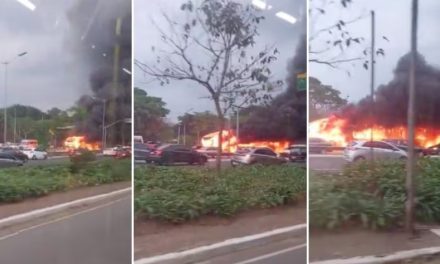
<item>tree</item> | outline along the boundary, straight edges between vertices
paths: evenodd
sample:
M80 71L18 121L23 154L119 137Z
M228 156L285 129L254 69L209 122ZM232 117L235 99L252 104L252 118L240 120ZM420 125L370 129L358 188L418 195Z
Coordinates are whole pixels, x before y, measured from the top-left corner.
M319 118L339 109L344 106L348 103L347 99L341 98L341 92L335 89L328 85L324 85L317 79L313 77L309 77L309 99L310 119L314 119Z
M165 48L158 50L152 46L152 51L157 53L157 60L153 63L148 64L136 61L136 65L143 71L164 85L174 80L179 81L183 80L192 82L204 88L209 94L208 98L213 101L218 119L218 130L223 132L225 124L225 116L233 107L270 101L271 97L268 93L273 90L274 85L280 85L282 81L276 81L273 86L269 84L272 76L269 66L276 59L277 49L273 47L266 47L259 51L254 47L260 21L264 19L252 5L244 4L230 0L204 0L197 8L191 0L180 6L187 20L181 23L164 14L164 18L168 22L170 30L166 32L157 27ZM220 172L221 164L221 158L222 133L219 133L219 142L217 160L217 168Z
M356 23L363 19L371 17L369 14L362 14L345 19L335 17L332 23L325 25L315 26L321 18L326 16L334 8L339 13L347 11L354 12L347 8L353 4L354 0L340 0L336 1L318 0L311 0L310 3L309 15L311 23L311 28L309 38L309 62L326 65L332 68L341 69L342 65L357 63L361 62L364 68L367 69L370 63L368 57L371 52L371 44L365 41L370 36L358 35L353 34L348 28L349 25ZM375 51L377 55L385 56L385 50L379 47ZM383 36L380 41L388 41L387 37ZM348 70L345 71L350 74Z
M145 91L139 88L135 87L134 90L134 113L135 125L134 129L136 134L141 135L145 138L151 140L163 140L163 130L169 128L169 125L163 120L169 112L169 110L165 108L166 104L161 98L148 96Z
M218 126L218 119L217 115L207 111L204 112L186 113L185 115L177 117L181 125L184 123L187 137L191 140L190 144L200 144L200 140L202 136L213 132L217 130Z

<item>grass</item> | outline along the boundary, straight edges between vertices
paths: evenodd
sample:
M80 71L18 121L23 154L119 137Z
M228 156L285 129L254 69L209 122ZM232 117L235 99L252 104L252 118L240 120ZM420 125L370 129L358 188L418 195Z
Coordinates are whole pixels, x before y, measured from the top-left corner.
M198 218L206 215L225 216L231 216L241 211L256 208L268 208L286 204L291 204L305 198L306 188L306 173L305 169L289 166L258 166L231 168L222 169L221 175L217 175L215 168L201 168L144 166L135 169L135 199L134 203L136 216L173 222L182 222Z
M128 181L131 177L131 164L130 160L110 160L112 161L93 162L84 165L83 168L73 173L70 165L59 165L35 167L24 167L4 169L0 170L0 203L17 202L25 199L43 196L55 191L63 191L84 186L92 186L121 181Z
M338 174L310 175L310 198L309 207L310 223L312 227L332 229L348 225L357 225L372 229L389 229L403 226L406 194L405 189L405 165L400 162L384 161L375 163L360 163L346 168ZM416 183L416 215L417 221L427 223L440 221L440 159L419 159Z

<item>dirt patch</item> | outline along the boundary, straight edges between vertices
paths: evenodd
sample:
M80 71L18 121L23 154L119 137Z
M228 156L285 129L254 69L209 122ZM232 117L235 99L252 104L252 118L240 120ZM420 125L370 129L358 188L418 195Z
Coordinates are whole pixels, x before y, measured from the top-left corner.
M385 255L399 251L430 247L440 246L440 237L431 232L429 229L420 230L420 235L416 238L410 238L409 235L401 230L386 232L373 231L357 229L348 229L350 230L331 231L311 231L309 237L309 250L310 261L315 261L328 259L345 258L370 255Z
M148 220L138 219L135 223L134 252L136 259L144 257L149 257L166 253L184 250L223 241L227 239L260 233L278 228L305 223L306 221L306 205L304 203L294 206L286 206L269 209L256 210L244 212L232 218L205 217L193 222L182 224L172 224Z
M117 190L126 188L131 187L131 182L119 182L115 183L90 187L83 187L62 192L53 193L43 197L30 199L27 199L21 202L4 204L0 205L0 219L8 217L14 215L27 212L34 210L68 202L75 200L92 196L106 193Z

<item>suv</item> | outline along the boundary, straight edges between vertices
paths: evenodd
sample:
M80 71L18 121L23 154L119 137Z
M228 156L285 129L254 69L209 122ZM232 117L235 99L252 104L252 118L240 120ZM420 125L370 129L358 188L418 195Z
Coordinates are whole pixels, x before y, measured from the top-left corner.
M135 160L139 160L148 161L149 156L151 151L150 150L145 144L141 143L136 143L135 141L134 146L134 158Z
M291 145L283 151L280 155L282 157L293 162L298 161L304 162L306 161L307 153L307 149L306 145Z
M283 158L278 157L276 153L272 149L264 147L264 148L245 149L237 151L234 155L231 160L231 165L234 166L241 164L247 165L258 164L270 165L277 164L282 164L287 161Z
M355 141L350 143L344 151L344 159L350 162L355 162L365 160L371 160L371 150L373 151L373 155L374 159L385 159L406 160L407 156L407 152L390 143L383 141Z
M154 162L158 163L160 165L164 164L169 165L175 163L183 163L204 165L207 162L208 158L206 155L201 154L194 150L182 145L167 144L161 146L152 152L150 154L148 160Z

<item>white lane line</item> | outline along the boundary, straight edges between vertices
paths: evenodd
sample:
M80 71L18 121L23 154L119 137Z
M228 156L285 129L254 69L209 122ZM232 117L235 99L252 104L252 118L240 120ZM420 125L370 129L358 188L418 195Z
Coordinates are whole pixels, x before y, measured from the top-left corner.
M136 260L133 264L141 264L162 263L160 262L175 260L189 256L205 252L228 246L238 245L244 243L253 241L269 237L276 235L290 232L298 230L306 229L307 224L300 224L298 225L290 226L248 236L229 239L222 242L216 243L195 248L184 251L168 253L167 254L159 255L142 259Z
M305 247L308 245L304 243L305 244L303 244L278 251L268 254L257 257L245 261L234 263L237 264L247 264L263 260L269 258L286 253L290 251L294 251Z
M31 218L40 216L59 211L65 208L71 207L83 204L88 202L92 202L100 200L126 192L131 191L131 187L119 190L108 193L106 193L90 197L83 198L65 203L56 205L49 207L38 209L28 212L0 219L0 228L4 225L11 224L18 221L25 221Z
M2 237L0 237L0 241L16 236L27 231L29 231L44 226L54 223L63 221L76 216L97 210L121 201L126 199L130 199L132 197L124 197L126 198L122 198L97 206L81 211L80 212L65 216L57 218L53 220L35 225L16 231L15 232Z

